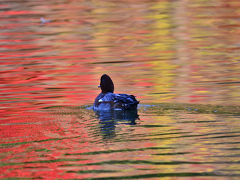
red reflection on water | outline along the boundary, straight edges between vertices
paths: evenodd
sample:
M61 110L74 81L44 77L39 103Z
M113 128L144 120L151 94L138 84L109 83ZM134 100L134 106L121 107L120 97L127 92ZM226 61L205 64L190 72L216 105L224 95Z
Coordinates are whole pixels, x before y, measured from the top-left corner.
M20 11L16 11L10 10L12 11L8 11L0 12L1 17L2 16L7 15L22 15L31 14L32 15L36 13L35 11L22 11L24 10Z
M69 158L64 154L71 152L80 153L87 152L87 148L90 144L86 141L88 137L85 125L78 126L79 122L79 118L70 117L62 117L56 121L56 117L47 113L33 111L36 107L31 109L27 103L18 103L19 107L23 107L24 111L19 111L19 109L13 107L6 110L3 114L12 114L12 115L1 120L0 130L1 134L0 133L1 155L1 161L6 163L1 168L1 178L18 177L31 177L51 179L58 177L64 178L89 177L89 175L76 175L76 173L66 172L66 168L62 167L62 165L66 165L73 162L85 164L90 163L91 161L78 158ZM90 170L96 167L89 167ZM81 143L84 139L86 143ZM94 147L90 149L95 151ZM71 168L72 171L75 168ZM30 169L36 169L33 171Z
M79 119L62 119L56 122L56 117L41 110L44 108L54 106L91 104L98 90L89 90L92 80L96 78L90 73L91 69L88 64L84 65L82 62L91 63L96 56L93 51L85 50L83 44L86 40L67 40L62 39L55 44L54 43L47 45L40 43L44 34L48 35L48 32L44 32L33 30L35 26L42 28L40 24L33 22L28 18L29 23L25 21L24 16L39 14L37 12L27 11L12 11L1 12L0 16L8 16L8 22L1 25L0 29L3 29L7 32L1 32L0 48L4 50L0 52L1 63L0 80L1 84L0 95L0 126L1 162L5 163L1 168L0 178L5 178L38 178L40 177L45 179L86 178L90 176L89 174L76 175L78 174L65 171L69 168L62 166L72 162L81 163L90 163L90 161L81 159L72 158L64 160L66 158L64 154L75 151L79 153L88 151L89 144L87 141L88 135L84 124L80 125L76 129L76 124L79 123ZM75 53L64 53L64 46L72 43L76 43L75 49L83 49ZM66 22L54 22L52 25L66 24ZM22 16L23 24L16 16ZM58 51L58 53L50 54L54 50ZM10 32L15 28L17 32ZM93 166L89 170L97 168ZM57 43L62 44L59 48ZM0 8L5 7L1 5ZM78 142L84 140L85 142Z

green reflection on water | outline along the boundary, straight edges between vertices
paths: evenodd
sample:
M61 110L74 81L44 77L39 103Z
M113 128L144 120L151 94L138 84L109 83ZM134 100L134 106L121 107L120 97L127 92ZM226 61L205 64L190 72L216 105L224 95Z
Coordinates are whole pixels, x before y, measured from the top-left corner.
M211 114L227 114L240 115L240 106L227 106L215 105L197 104L191 104L179 103L175 104L171 103L161 103L157 104L152 105L154 106L149 107L149 110L153 110L156 113L162 114L167 113L170 111L176 110L194 113L201 113L206 114L204 113Z

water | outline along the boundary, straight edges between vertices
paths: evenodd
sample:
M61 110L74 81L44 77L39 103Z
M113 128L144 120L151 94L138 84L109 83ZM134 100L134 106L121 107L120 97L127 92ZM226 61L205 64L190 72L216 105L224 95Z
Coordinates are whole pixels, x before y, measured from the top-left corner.
M240 95L239 91L240 53L239 29L240 19L240 2L236 1L213 0L209 1L198 0L194 1L185 0L173 1L76 1L24 1L2 0L0 6L0 141L0 178L61 179L210 179L239 179L240 175L240 115ZM99 92L98 86L100 76L104 73L110 74L115 84L116 92L135 94L140 102L139 112L125 113L116 112L105 115L95 114L89 107Z

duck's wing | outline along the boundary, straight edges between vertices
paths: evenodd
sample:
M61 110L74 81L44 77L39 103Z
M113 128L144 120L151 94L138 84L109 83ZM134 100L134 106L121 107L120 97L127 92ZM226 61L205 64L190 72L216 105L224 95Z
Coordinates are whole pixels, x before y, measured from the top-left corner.
M115 94L115 98L114 102L118 103L122 105L122 108L127 109L137 108L137 104L140 102L136 100L135 96L126 94Z

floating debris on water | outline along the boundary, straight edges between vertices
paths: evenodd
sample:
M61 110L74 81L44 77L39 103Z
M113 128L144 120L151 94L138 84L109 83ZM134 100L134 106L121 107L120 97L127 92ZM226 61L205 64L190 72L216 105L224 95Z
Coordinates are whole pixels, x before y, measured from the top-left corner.
M46 20L46 19L42 17L40 18L41 24L45 24L51 22L51 20Z

